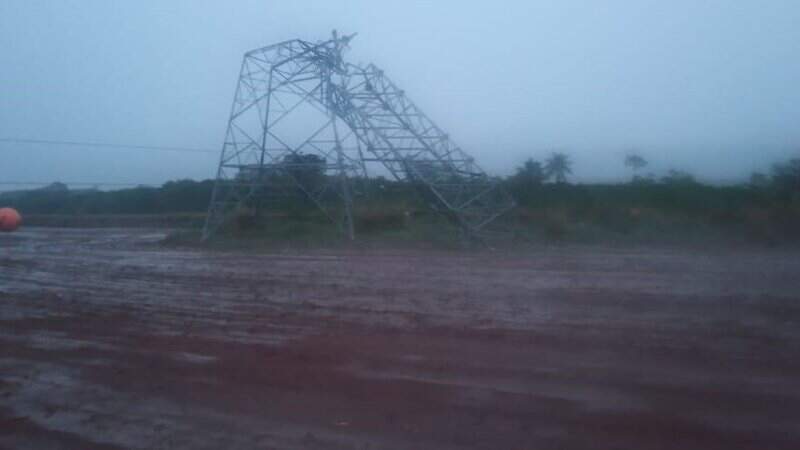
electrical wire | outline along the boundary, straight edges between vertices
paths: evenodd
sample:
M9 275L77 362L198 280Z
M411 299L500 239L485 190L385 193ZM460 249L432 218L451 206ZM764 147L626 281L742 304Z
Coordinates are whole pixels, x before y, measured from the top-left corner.
M186 147L156 146L107 143L76 141L52 140L17 138L0 138L0 143L30 144L39 145L43 144L48 145L70 146L83 147L110 148L136 150L148 150L195 153L218 154L219 152L214 150Z
M43 182L21 181L0 181L0 186L48 186L54 184L63 184L69 186L82 186L115 187L126 187L135 186L154 187L158 185L150 183L130 183L108 182Z
M52 145L82 147L105 148L138 150L180 152L214 154L218 154L215 150L186 147L158 146L144 145L122 144L80 141L53 140L18 138L0 138L0 143L7 143L33 145ZM59 182L68 186L111 187L157 187L158 185L151 183L131 183L109 182ZM54 184L52 182L28 181L0 181L0 186L17 186L21 187L36 186L48 186Z

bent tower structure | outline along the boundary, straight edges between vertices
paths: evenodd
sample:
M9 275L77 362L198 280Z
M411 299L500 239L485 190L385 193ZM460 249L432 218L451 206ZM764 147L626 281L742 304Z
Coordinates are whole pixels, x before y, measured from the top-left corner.
M338 36L335 31L331 40L315 43L291 40L245 53L218 168L217 177L203 234L206 240L240 209L253 213L271 203L283 201L298 192L318 207L352 239L354 235L352 178L366 176L367 162L380 163L398 180L413 183L431 208L443 214L470 236L477 237L490 222L514 206L514 200L429 118L379 69L371 64L364 67L344 62L343 53L353 36Z

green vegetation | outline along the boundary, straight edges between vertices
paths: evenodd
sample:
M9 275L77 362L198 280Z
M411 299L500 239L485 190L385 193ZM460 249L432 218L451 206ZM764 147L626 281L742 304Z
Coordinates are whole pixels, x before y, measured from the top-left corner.
M562 182L546 183L547 173L537 161L529 160L504 182L521 205L510 217L521 233L538 238L575 241L687 241L706 242L710 239L735 239L774 243L800 240L800 158L774 166L771 175L754 174L750 182L731 186L715 186L700 183L684 171L672 170L659 179L637 175L648 164L641 156L629 155L624 163L634 171L632 182L617 184L569 184Z
M531 158L501 182L517 199L519 207L497 224L520 239L531 240L598 242L615 241L684 241L694 239L699 242L718 237L771 243L800 241L800 158L775 165L770 174L754 173L749 182L731 186L716 186L700 183L687 173L674 170L659 178L638 175L648 163L638 155L628 155L623 162L634 172L631 182L615 184L570 184L571 162L565 154L554 153L543 165ZM48 215L49 220L39 220L40 224L64 225L64 217L97 217L101 225L111 222L109 216L132 215L116 225L136 224L135 216L170 216L163 224L200 227L213 187L213 182L184 180L167 183L159 188L142 187L112 191L70 190L61 183L43 189L1 193L0 204L17 208L26 216ZM454 234L440 232L445 222L430 212L412 184L378 178L354 180L355 191L361 195L356 213L356 229L363 239L391 239L401 243L422 240L436 241L439 236ZM311 202L293 202L263 211L261 219L252 219L246 210L228 228L228 234L263 238L274 241L332 242L338 238L337 231ZM325 177L320 172L296 174L302 177Z
M558 184L563 184L567 182L567 176L573 173L571 168L572 163L568 155L558 152L553 152L545 162L544 171L546 177L551 178Z
M204 212L207 208L213 187L213 181L194 182L190 180L170 181L160 187L141 187L109 191L104 191L93 189L71 190L63 183L54 183L41 189L0 193L0 203L17 209L25 215L38 214L56 215L137 214L154 214Z

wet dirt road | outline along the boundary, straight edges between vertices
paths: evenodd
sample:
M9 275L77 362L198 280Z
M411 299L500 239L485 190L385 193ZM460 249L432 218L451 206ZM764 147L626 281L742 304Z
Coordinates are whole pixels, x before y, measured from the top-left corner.
M605 448L646 449L800 449L800 253L765 249L710 250L580 247L544 248L524 254L479 253L315 251L262 254L163 248L159 231L30 229L0 237L0 448L89 449L456 449L551 449Z

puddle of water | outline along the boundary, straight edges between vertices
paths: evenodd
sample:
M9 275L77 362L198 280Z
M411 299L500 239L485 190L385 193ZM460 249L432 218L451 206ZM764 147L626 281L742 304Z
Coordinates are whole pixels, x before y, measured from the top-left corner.
M218 359L217 357L213 356L199 354L186 352L181 352L174 355L177 360L200 365L212 363Z

